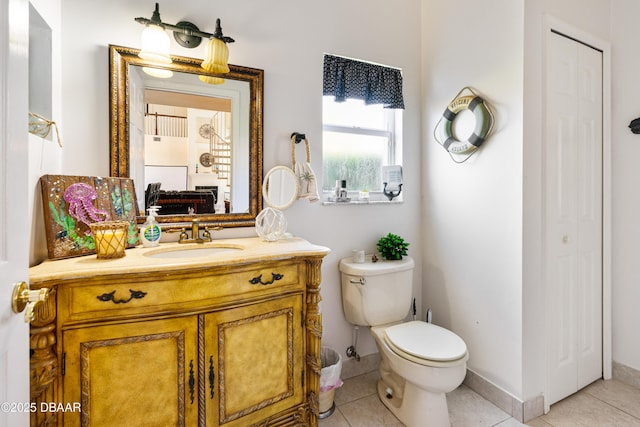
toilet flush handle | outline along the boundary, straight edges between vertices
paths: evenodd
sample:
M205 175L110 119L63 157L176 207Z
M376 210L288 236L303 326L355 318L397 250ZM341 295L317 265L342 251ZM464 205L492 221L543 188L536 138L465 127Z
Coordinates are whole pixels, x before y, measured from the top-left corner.
M366 279L363 277L358 278L360 279L350 279L350 283L358 284L363 285L367 284L366 283Z

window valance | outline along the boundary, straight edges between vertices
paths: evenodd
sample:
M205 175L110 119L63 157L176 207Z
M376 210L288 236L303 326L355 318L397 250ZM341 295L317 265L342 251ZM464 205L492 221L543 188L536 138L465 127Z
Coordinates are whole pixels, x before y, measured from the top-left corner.
M324 55L323 95L335 96L335 101L342 102L349 98L362 99L367 104L384 104L384 108L404 109L404 104L402 90L402 77L401 70L384 66L331 55Z

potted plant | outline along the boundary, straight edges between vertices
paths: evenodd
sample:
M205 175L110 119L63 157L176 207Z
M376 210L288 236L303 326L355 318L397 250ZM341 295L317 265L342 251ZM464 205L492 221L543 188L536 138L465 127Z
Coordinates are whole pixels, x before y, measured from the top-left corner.
M404 255L407 255L407 251L409 243L405 242L403 238L394 234L390 233L385 236L379 239L377 244L377 248L379 252L385 259L390 260L401 260Z

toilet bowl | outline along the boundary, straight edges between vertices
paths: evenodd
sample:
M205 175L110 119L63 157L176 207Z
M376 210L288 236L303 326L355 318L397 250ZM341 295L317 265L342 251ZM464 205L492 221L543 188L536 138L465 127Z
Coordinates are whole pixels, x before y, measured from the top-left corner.
M369 326L381 356L380 379L377 386L379 398L392 413L408 427L446 427L450 426L446 394L461 385L466 373L467 349L463 340L454 333L437 325L420 321L403 322L409 311L411 299L413 260L406 256L403 260L355 263L349 258L341 260L340 265L344 311L348 320L356 325Z
M457 388L462 382L466 374L466 363L468 356L465 343L455 334L439 326L419 321L414 321L390 326L371 327L381 358L381 378L378 385L378 394L383 403L407 426L420 426L449 427L448 407L445 394Z

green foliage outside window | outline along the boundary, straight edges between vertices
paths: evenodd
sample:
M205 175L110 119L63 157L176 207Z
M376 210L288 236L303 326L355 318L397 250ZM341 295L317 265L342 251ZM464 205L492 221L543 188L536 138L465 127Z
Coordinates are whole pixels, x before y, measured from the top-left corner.
M381 175L382 159L378 156L362 154L356 155L332 154L325 154L323 161L323 190L328 191L334 191L336 180L346 180L348 190L353 191L359 191L364 190L377 191L381 191Z

